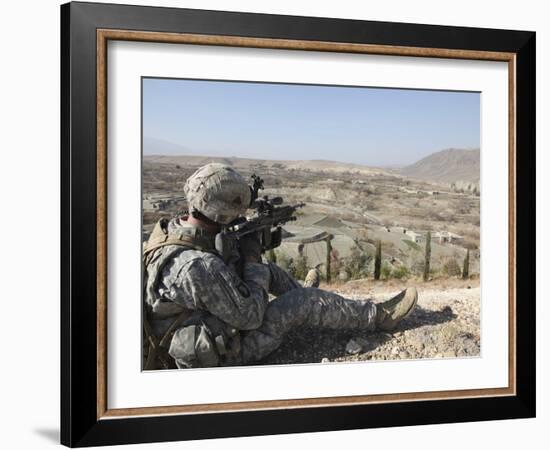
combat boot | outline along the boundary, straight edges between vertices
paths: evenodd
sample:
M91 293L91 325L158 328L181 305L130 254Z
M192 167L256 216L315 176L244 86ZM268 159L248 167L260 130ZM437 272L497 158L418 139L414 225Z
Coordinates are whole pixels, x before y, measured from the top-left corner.
M390 331L394 329L399 322L410 314L416 305L418 296L416 288L412 287L404 290L391 299L377 305L376 322L376 328L385 331Z

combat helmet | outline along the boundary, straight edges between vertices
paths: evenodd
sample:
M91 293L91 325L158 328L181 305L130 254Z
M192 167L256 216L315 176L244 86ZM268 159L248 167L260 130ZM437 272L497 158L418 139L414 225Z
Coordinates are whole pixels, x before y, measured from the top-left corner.
M245 213L250 204L251 198L251 191L245 179L231 167L223 164L215 163L210 163L196 170L187 180L184 187L184 192L188 202L190 212L196 210L209 219L222 224L227 224Z

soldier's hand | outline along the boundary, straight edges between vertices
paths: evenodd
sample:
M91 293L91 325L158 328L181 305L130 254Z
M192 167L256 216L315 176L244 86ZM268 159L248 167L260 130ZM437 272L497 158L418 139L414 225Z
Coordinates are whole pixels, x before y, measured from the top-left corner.
M262 249L260 233L251 233L246 235L239 239L238 244L241 257L247 262L261 262L261 251Z

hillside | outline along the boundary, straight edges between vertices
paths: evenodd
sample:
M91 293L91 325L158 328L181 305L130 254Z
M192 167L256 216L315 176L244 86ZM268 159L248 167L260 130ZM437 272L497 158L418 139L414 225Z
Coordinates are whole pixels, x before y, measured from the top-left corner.
M479 149L470 150L456 149L449 149L434 153L422 159L411 165L402 168L398 171L401 175L422 180L434 182L451 183L459 181L479 183L480 173L480 153Z
M333 246L341 256L348 255L356 247L365 253L374 254L372 242L379 240L387 244L386 252L395 268L402 265L417 271L423 261L421 247L407 245L403 230L422 232L428 230L447 231L461 236L464 240L458 247L433 245L433 267L441 267L451 258L461 263L464 256L462 246L477 250L479 243L479 196L469 194L469 188L455 189L416 179L398 176L393 172L354 164L315 160L309 161L258 160L247 158L198 156L145 155L143 160L144 238L148 235L156 221L163 215L170 216L186 208L182 195L185 181L197 168L209 162L222 162L232 166L248 180L251 174L257 173L266 181L263 195L280 196L289 204L305 202L306 206L299 211L298 220L288 226L302 227L295 233L304 239L319 228L336 236ZM325 261L325 243L312 247L308 258ZM294 243L284 247L288 257L298 257L298 245ZM472 253L472 270L476 270L476 264Z
M177 165L189 167L199 167L208 163L222 163L239 169L245 169L256 168L264 166L268 168L277 168L287 170L293 170L308 171L340 174L349 172L350 173L369 176L370 175L386 175L389 173L383 169L357 164L341 162L321 160L295 160L291 161L279 160L265 160L234 157L227 157L184 155L150 155L144 155L144 161L151 163Z

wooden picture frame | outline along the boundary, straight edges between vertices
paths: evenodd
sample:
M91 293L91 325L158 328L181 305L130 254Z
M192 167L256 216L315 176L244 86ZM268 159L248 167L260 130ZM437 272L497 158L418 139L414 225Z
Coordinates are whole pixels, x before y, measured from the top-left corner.
M70 446L84 446L301 432L529 417L535 416L535 175L535 33L530 32L317 18L86 3L69 3L61 7L61 143L61 201L62 207L61 266L61 443ZM344 397L309 398L258 402L217 403L197 406L185 405L127 409L109 409L107 402L107 309L106 305L107 255L107 119L106 115L107 45L108 40L118 40L351 53L506 61L509 68L509 196L509 382L506 388Z

